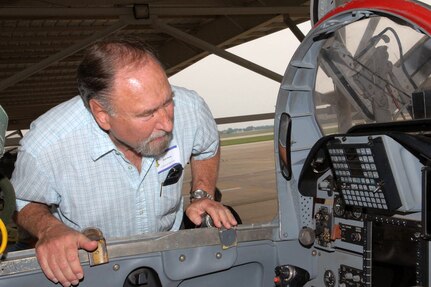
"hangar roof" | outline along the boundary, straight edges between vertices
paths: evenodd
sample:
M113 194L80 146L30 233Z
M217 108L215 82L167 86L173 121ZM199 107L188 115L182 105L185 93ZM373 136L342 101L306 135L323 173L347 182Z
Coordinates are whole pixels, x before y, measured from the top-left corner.
M0 103L9 115L9 130L27 129L31 121L52 107L76 95L75 70L80 61L83 49L98 39L114 33L140 35L153 47L164 66L169 77L211 53L216 54L276 80L281 80L281 76L229 53L225 49L260 37L288 27L295 31L297 24L309 19L309 2L305 0L139 0L129 0L12 0L0 2Z

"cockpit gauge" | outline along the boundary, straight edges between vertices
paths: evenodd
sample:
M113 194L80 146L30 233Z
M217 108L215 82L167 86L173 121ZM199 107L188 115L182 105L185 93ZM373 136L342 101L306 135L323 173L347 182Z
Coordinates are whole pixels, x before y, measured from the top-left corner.
M358 207L352 207L351 214L352 218L358 220L362 218L362 208Z
M336 196L334 202L333 211L336 216L340 217L344 216L346 210L345 209L345 204L340 196Z

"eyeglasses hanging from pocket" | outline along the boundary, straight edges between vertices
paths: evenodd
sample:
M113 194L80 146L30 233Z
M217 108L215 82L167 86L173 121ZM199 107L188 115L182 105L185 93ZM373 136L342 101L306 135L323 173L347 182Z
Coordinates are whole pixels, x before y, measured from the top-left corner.
M170 169L165 179L161 184L160 191L160 197L162 194L162 187L164 186L168 186L177 183L179 179L180 179L182 175L183 169L182 165L179 163L177 163Z

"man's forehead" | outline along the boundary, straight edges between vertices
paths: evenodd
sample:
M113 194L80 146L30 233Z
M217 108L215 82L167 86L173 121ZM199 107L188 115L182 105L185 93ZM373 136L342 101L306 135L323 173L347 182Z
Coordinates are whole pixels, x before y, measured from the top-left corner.
M114 77L115 84L122 84L127 83L127 84L137 88L144 88L148 85L150 86L159 85L163 85L168 83L168 79L166 74L162 67L158 63L154 61L147 61L144 63L131 63L133 64L123 66L116 71Z

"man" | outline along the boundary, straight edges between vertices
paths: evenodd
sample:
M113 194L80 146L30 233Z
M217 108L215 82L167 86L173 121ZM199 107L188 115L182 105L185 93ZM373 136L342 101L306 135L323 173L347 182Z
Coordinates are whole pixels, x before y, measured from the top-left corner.
M163 69L156 59L139 39L115 39L98 42L90 48L79 67L77 75L80 95L52 109L35 121L22 141L13 177L13 183L17 194L18 224L37 237L36 256L47 278L64 286L77 285L84 274L78 258L78 248L93 251L97 244L78 232L88 227L98 227L107 238L129 236L144 233L179 229L182 218L182 204L181 193L182 181L181 170L190 160L192 173L192 202L186 209L186 214L196 224L200 224L202 215L206 213L211 216L216 227L230 228L237 224L231 213L221 204L212 199L216 182L220 155L218 134L215 123L207 106L197 94L188 90L171 86Z

